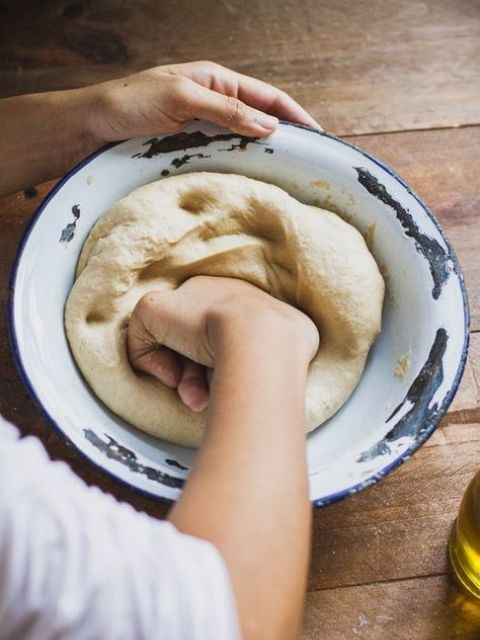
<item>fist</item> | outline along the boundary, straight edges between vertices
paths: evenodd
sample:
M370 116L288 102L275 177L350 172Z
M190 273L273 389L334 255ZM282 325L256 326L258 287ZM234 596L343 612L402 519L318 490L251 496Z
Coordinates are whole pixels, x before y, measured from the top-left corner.
M316 353L319 339L317 329L311 320L303 313L250 284L238 279L206 276L197 276L188 280L174 291L152 291L144 295L137 304L129 322L127 343L129 360L133 368L153 376L170 387L176 389L182 401L194 411L202 411L208 404L209 388L218 357L226 357L232 345L241 343L259 357L269 340L281 333L287 341L293 339L308 363Z

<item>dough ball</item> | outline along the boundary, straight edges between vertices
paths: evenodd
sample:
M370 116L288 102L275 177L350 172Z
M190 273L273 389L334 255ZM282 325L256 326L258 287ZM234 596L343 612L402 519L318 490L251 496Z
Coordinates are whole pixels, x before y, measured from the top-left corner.
M148 433L182 445L199 446L204 432L206 412L194 413L179 400L176 392L149 376L132 371L127 357L126 336L129 317L138 300L149 290L175 288L190 277L200 274L241 278L305 312L315 323L320 333L320 348L310 366L306 394L306 431L313 430L339 410L353 391L362 373L369 350L380 330L384 283L377 266L360 233L334 213L301 203L276 186L242 176L200 172L170 177L139 188L112 206L96 223L86 241L80 256L75 281L66 304L65 323L68 339L77 364L92 389L107 407L131 424Z

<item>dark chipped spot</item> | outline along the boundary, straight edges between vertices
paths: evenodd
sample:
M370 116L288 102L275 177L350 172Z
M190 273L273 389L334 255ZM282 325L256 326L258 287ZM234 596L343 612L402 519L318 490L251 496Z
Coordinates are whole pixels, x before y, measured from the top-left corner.
M367 191L392 208L405 231L407 236L414 240L416 249L428 262L434 285L432 291L433 298L438 300L442 287L448 279L451 272L455 272L455 265L450 254L446 252L437 240L421 232L409 211L390 195L384 185L379 182L367 169L360 167L355 167L358 175L358 181Z
M372 448L362 453L356 462L363 462L374 459L376 457L390 452L389 444L403 437L412 436L417 440L421 441L424 434L440 417L443 409L436 404L429 410L429 404L443 380L443 357L445 353L448 340L448 334L444 328L438 328L436 335L428 356L421 370L411 385L404 399L395 409L389 417L386 422L391 421L394 417L407 402L413 404L410 409L396 424L379 443L375 444Z
M191 159L196 157L201 158L207 158L211 157L202 153L197 153L199 154L186 154L180 158L177 158L173 159L170 166L172 166L177 169L188 163Z
M77 204L73 205L71 211L74 217L74 221L66 225L66 227L62 230L59 242L64 243L69 243L73 238L75 234L76 226L77 222L80 217L80 206Z
M448 340L448 334L444 328L439 328L427 359L418 375L412 383L403 401L394 410L387 420L388 423L399 411L406 402L413 403L413 407L395 427L395 430L401 422L415 410L417 410L420 403L423 408L428 408L428 404L443 380L443 366L442 359L445 353ZM401 435L410 435L403 432Z
M243 152L247 147L248 144L254 140L254 139L243 137L242 136L236 144L232 142L230 146L224 149L219 149L219 151L229 152L238 149Z
M248 137L233 133L218 134L209 136L200 131L190 133L182 132L161 138L154 137L146 141L142 146L150 146L145 152L134 154L132 158L151 158L160 154L176 151L207 146L213 142L218 141L225 141L238 140L238 144L234 144L227 150L232 150L235 148L245 149L248 144L257 142L259 138L253 137Z
M31 199L35 198L38 194L38 192L36 188L35 187L31 187L24 190L23 194L26 199Z
M66 227L62 230L60 238L59 242L63 243L69 243L73 238L75 233L76 223L77 222L73 222L66 225Z
M145 476L149 479L169 487L180 489L184 486L184 479L175 477L149 466L139 463L136 454L126 447L119 444L113 437L104 434L108 441L106 442L100 438L92 430L84 429L84 434L87 440L103 453L107 458L112 459L124 465L135 473L139 473Z
M177 169L189 163L191 159L196 157L199 158L209 158L212 156L201 153L196 154L186 154L181 157L175 158L172 160L169 166L173 168L173 169ZM161 172L161 177L166 177L170 175L171 171L170 169L163 169Z
M165 462L171 466L177 468L181 470L188 471L188 467L185 466L181 464L177 461L173 459L166 459Z
M274 149L272 148L266 147L264 150L264 152L268 154L272 154L274 153Z
M390 454L391 450L384 438L366 451L365 451L357 458L356 462L360 463L372 460L378 456L383 455Z

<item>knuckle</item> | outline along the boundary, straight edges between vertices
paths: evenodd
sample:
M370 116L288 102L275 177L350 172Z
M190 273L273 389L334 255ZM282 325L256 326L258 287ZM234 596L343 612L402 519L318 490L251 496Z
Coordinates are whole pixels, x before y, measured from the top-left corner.
M205 59L200 59L191 64L195 66L202 69L213 70L221 68L221 65L211 60Z
M173 95L178 102L183 102L189 98L190 90L190 82L188 79L181 76L172 76L170 81L172 86Z
M161 305L161 299L156 292L150 292L145 294L140 298L135 307L131 318L141 319L152 311L153 308L158 309Z
M180 124L179 130L192 118L192 113L195 109L195 95L196 97L195 87L191 81L180 76L172 78L171 83L172 82L170 106L172 108L175 115L175 120L179 122Z
M276 92L278 97L291 100L291 96L285 91L276 87L275 86Z
M151 67L147 69L146 69L138 74L140 76L144 76L146 79L151 80L158 80L159 76L160 78L162 74L162 68L159 66L154 66L156 67Z
M236 123L240 122L244 120L246 116L246 107L241 101L236 98L229 96L226 100L226 115L228 122L232 123Z

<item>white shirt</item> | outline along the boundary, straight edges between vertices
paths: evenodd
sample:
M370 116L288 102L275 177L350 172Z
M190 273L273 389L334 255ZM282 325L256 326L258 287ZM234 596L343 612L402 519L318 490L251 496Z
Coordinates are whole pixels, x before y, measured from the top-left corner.
M19 438L18 430L0 418L0 639L17 640L79 639L84 640L129 640L158 638L164 640L237 640L240 636L233 594L226 568L220 554L212 544L177 531L172 524L155 520L93 487L88 487L62 462L51 462L39 440L33 437Z

